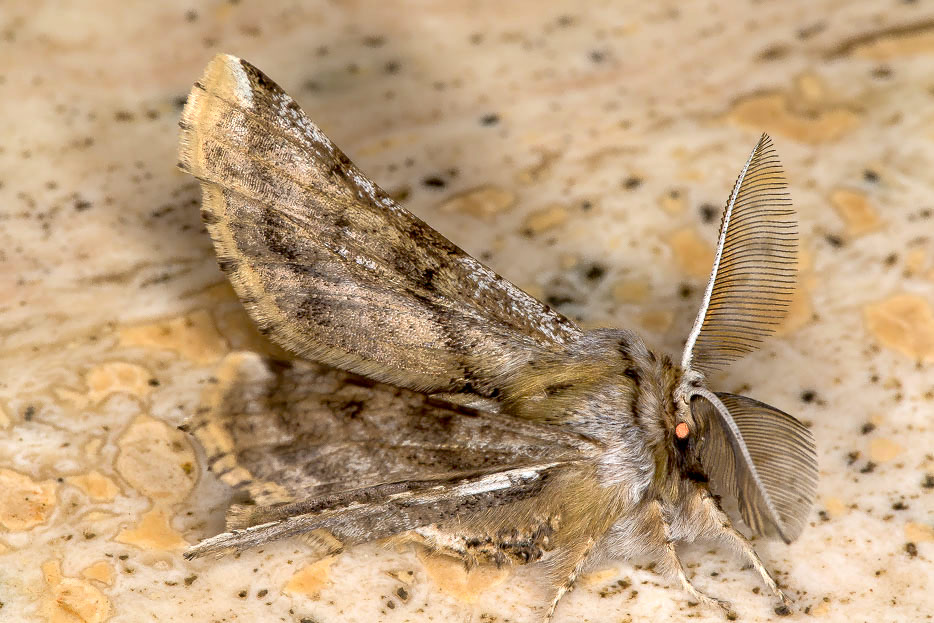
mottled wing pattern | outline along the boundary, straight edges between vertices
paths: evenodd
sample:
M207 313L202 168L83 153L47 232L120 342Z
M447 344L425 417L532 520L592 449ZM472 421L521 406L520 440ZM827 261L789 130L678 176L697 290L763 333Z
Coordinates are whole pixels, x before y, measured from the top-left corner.
M784 317L796 286L797 224L782 169L769 137L763 134L738 177L723 214L715 261L702 305L686 344L681 367L706 372L723 368L731 362L756 349L765 337L771 334Z
M285 348L301 356L412 389L434 392L468 392L491 397L497 390L495 378L526 351L561 343L580 334L575 325L488 269L400 206L366 178L277 85L247 62L233 56L218 55L191 91L181 119L180 166L203 182L203 218L214 241L219 261L258 327Z
M187 427L204 447L208 465L226 483L247 493L255 505L233 506L227 528L238 531L262 524L277 524L262 531L262 539L277 538L325 528L344 542L375 539L436 522L473 509L500 505L533 495L557 472L593 458L600 450L599 444L559 428L483 412L439 401L418 393L373 382L358 376L315 363L267 361L251 353L230 354L217 371L217 381L205 394L202 407ZM214 538L193 554L244 548L259 542L260 532L255 530L240 535Z

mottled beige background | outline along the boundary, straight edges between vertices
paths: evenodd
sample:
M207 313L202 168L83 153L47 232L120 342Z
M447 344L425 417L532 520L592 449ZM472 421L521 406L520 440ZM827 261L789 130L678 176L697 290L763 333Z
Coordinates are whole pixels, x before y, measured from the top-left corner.
M781 335L717 382L787 409L812 424L819 447L822 479L810 527L793 546L763 541L757 548L799 606L789 621L928 622L934 611L934 373L934 7L923 1L672 2L235 2L71 3L34 0L0 4L0 621L197 621L531 621L542 594L534 570L462 572L454 563L372 545L310 565L299 541L283 542L233 558L184 562L183 546L220 530L228 492L205 470L192 441L174 428L188 416L216 362L231 349L264 348L218 270L198 216L196 183L175 170L176 119L187 90L216 51L247 57L283 85L364 170L423 218L507 277L586 325L637 327L656 346L677 353L692 319L711 255L720 205L761 130L770 131L787 169L803 232L802 288ZM692 607L679 587L623 560L587 576L560 606L556 621L722 620L721 614ZM728 552L700 545L684 552L700 587L732 601L743 621L771 621L773 604Z

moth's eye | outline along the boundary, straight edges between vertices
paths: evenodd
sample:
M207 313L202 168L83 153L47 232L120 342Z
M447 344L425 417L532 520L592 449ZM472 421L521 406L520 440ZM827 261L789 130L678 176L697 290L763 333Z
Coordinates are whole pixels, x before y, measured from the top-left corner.
M690 428L686 422L681 422L676 425L675 430L675 436L680 440L686 440L690 433Z

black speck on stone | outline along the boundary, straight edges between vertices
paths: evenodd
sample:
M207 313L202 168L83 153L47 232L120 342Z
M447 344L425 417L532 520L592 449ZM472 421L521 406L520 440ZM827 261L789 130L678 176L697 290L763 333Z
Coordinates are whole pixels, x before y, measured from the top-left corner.
M185 19L189 22L193 22L197 21L198 17L198 13L194 10L188 10L185 14Z
M896 264L898 259L898 255L894 252L889 254L885 257L883 261L886 266L892 266Z
M831 246L835 248L839 248L843 246L844 242L842 238L835 234L826 234L825 239Z
M427 187L432 188L440 189L445 188L447 184L445 180L438 176L430 176L422 179L422 184Z
M719 211L715 205L707 203L703 203L699 208L700 214L703 222L708 224L714 222Z
M623 187L628 190L633 190L638 188L642 183L642 179L637 177L632 176L627 178L623 182Z
M876 429L876 425L870 422L866 422L868 423L863 424L861 428L861 433L865 435L871 433Z
M907 542L905 545L905 550L908 555L913 558L917 556L918 552L916 544L913 542Z
M547 296L546 303L551 306L554 307L574 302L574 298L564 295L555 294Z
M906 510L910 507L902 500L900 500L892 504L891 509L897 511Z
M119 110L114 113L114 119L119 122L125 122L132 121L134 117L133 113L129 111L125 110Z
M678 294L680 298L684 299L688 299L692 296L694 289L692 285L687 283L683 283L678 286Z
M184 578L183 582L185 586L189 586L196 580L198 576L196 575L192 575L185 578Z
M589 57L592 62L597 63L601 63L606 60L607 56L605 51L598 50L594 50L589 53Z
M29 404L24 411L24 421L31 421L36 411L35 407Z
M268 590L266 589L262 589L256 593L258 598L262 598L266 596L268 594Z
M491 126L495 125L499 123L500 119L499 115L494 113L490 113L482 116L480 120L481 125L486 126Z
M816 397L816 392L813 390L804 390L800 396L801 400L806 403L811 403L815 401Z
M394 60L385 62L384 69L385 73L390 74L395 74L399 71L401 66L399 62Z
M396 603L391 600L388 600L386 606L390 609L395 609L396 605L394 604Z
M864 473L865 474L874 472L877 464L869 460L864 467L860 469L860 473Z
M586 270L585 275L585 279L592 281L596 281L600 279L604 276L606 272L606 268L600 264L594 263Z
M148 385L154 387L156 387L160 385L160 381L158 379L154 378L150 378L148 381Z
M124 561L128 559L130 557L126 554L122 554L118 556L118 558L119 560Z
M249 593L245 590L241 590L238 594L238 597L242 598L246 598L248 594Z
M852 451L847 454L847 465L851 465L855 463L859 459L860 455L859 451Z
M880 65L873 69L871 72L872 77L882 79L890 78L893 74L893 70L889 66L885 65Z
M407 591L404 587L398 587L395 592L400 599L404 601L408 601L409 595Z
M373 47L371 48L381 47L385 42L385 38L381 36L371 35L363 38L363 44L367 47Z
M774 613L778 616L790 616L791 612L788 606L784 604L782 604L774 608Z
M934 489L934 474L927 473L922 480L921 485L924 489Z
M187 95L181 95L183 96L178 96L173 99L173 104L177 109L181 110L185 106L187 99Z
M863 173L863 178L865 182L872 183L876 183L879 181L879 177L878 173L871 169L865 169Z
M818 513L820 520L824 522L829 521L830 518L828 512L825 510L820 510Z

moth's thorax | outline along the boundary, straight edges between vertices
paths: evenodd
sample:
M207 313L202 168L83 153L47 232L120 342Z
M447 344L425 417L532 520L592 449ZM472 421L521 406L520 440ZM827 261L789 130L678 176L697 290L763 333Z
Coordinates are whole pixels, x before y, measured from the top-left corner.
M607 449L599 462L597 476L604 486L622 488L625 496L633 501L641 499L655 478L658 448L669 438L678 418L678 410L673 397L682 372L668 357L654 354L635 333L622 330L601 329L588 332L568 344L560 351L551 351L529 361L515 371L503 400L507 411L519 416L550 421L602 442Z

